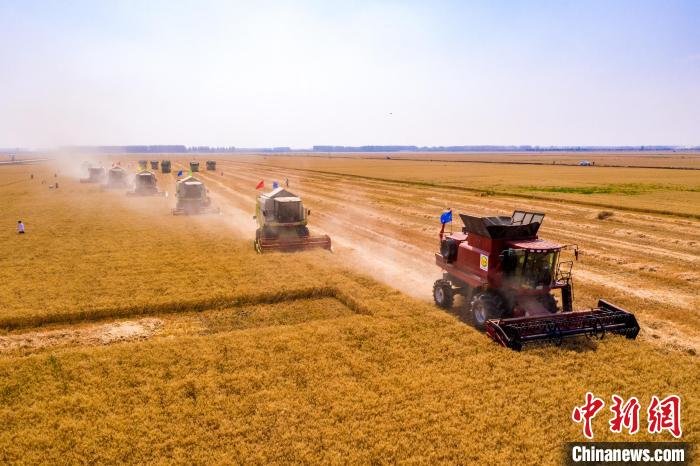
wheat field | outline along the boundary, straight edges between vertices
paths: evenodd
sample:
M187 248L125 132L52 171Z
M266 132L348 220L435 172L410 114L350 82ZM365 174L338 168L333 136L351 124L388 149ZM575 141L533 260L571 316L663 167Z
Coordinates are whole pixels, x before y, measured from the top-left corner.
M683 441L698 442L700 388L697 247L700 237L697 217L697 175L655 180L658 185L682 187L653 207L635 193L599 192L614 214L602 221L596 217L601 208L576 201L592 194L547 192L548 200L522 196L513 186L562 186L574 189L586 185L654 184L625 173L578 181L577 174L541 173L539 179L513 166L469 167L487 181L473 182L464 174L441 179L442 170L378 168L351 160L336 161L252 156L217 158L217 171L200 173L222 214L193 217L171 216L174 175L159 175L159 186L172 194L164 198L133 198L77 181L79 158L44 164L0 167L0 193L5 201L0 260L0 462L88 462L269 463L314 462L550 464L560 462L564 442L581 440L581 428L569 418L587 390L608 400L612 394L639 397L644 406L652 395L679 394L683 400ZM577 339L558 347L534 347L519 354L500 347L455 315L434 308L428 291L440 272L431 260L437 241L437 215L446 206L477 214L503 214L516 207L546 211L542 236L581 247L582 255L576 266L576 307L587 307L603 296L636 312L643 331L634 343L612 335L602 340ZM330 233L336 252L255 255L252 245L254 184L286 179L311 210L312 231ZM594 419L596 440L673 440L669 434L611 434L604 415ZM17 236L13 226L21 218L28 232ZM490 179L508 188L488 194ZM189 159L160 155L174 159L176 170L185 166ZM474 192L454 189L462 183L474 185ZM639 209L670 211L664 215ZM120 158L125 165L137 159Z

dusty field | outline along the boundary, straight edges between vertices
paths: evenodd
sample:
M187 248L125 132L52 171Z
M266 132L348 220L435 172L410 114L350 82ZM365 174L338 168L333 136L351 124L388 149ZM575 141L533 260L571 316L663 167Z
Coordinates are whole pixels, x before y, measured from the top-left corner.
M190 462L390 461L522 463L556 463L562 442L581 439L580 427L570 421L571 410L589 390L607 399L613 393L640 397L644 405L654 393L682 395L684 440L698 442L700 320L697 313L699 223L696 219L617 210L608 220L597 220L598 207L474 192L326 173L329 168L309 159L290 168L281 158L219 159L218 171L201 173L223 215L192 218L170 216L171 198L134 199L78 182L68 165L0 167L0 193L8 203L0 239L6 246L0 256L0 329L0 461L135 462L164 460ZM479 214L506 213L518 206L547 212L542 234L559 242L578 243L584 252L576 267L576 305L582 308L602 295L636 312L644 329L635 343L614 337L512 353L491 343L486 337L430 303L429 288L440 273L431 261L437 238L437 214L446 206ZM286 177L312 210L312 229L332 235L336 251L257 256L252 250L254 185L262 178L269 182ZM606 431L607 415L595 419L597 440L623 440ZM28 234L19 237L12 228L19 217L26 222ZM159 175L161 186L172 193L173 176ZM60 189L48 189L53 173L57 172ZM635 439L661 439L642 432ZM361 176L387 178L370 170Z
M256 193L253 188L259 179L271 180L289 178L291 190L302 196L312 210L312 226L331 235L337 247L348 252L339 262L352 262L356 269L370 273L376 278L419 298L430 299L430 287L439 274L432 259L439 227L437 216L444 207L451 206L456 210L478 214L508 214L516 208L541 211L547 214L542 231L542 235L566 244L578 244L582 250L581 260L576 263L576 304L580 307L593 305L598 297L606 297L650 318L646 324L656 329L655 335L700 350L700 319L697 312L700 302L697 291L700 275L697 270L699 263L700 221L682 215L657 215L627 211L622 208L608 208L615 214L604 220L598 220L599 207L571 203L460 191L449 186L405 184L372 178L373 173L381 178L402 178L402 171L369 166L363 169L362 178L339 175L346 165L358 166L368 161L354 160L340 161L344 166L328 168L327 161L269 158L220 159L217 172L202 173L212 190L222 196L225 203L248 210ZM513 180L521 178L517 171L536 169L531 167L489 166L486 172L473 174L482 181L464 183L485 186L489 179ZM560 183L569 186L586 183L600 177L590 172L583 173L591 178L575 179L581 168L567 166L568 174L546 172L538 168L543 183ZM698 192L678 191L676 197L666 196L662 205L652 205L667 211L674 205L682 205L697 213L700 203L693 202ZM651 170L669 177L660 181L700 187L700 173L682 171L679 175L669 170ZM639 178L630 178L639 171L609 168L620 173L605 175L622 183L638 183ZM631 194L608 193L605 204L618 205ZM432 174L418 168L411 176L427 178ZM648 204L637 204L640 209Z

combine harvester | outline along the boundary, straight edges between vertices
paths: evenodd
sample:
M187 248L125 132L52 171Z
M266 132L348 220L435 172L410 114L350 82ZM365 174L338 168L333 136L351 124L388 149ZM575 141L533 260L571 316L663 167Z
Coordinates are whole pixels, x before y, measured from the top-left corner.
M150 162L151 170L156 171L159 169L159 161L157 160L151 160Z
M220 213L220 209L211 207L211 200L208 195L208 191L202 182L193 176L188 176L177 181L176 186L176 206L172 211L172 215L192 215L214 213Z
M80 183L98 183L102 182L105 176L105 169L102 167L88 167L88 178L80 178Z
M215 171L216 169L216 161L212 160L207 160L206 163L206 170L209 171Z
M166 173L170 173L171 171L171 164L170 160L162 160L161 163L161 172L165 174Z
M467 307L475 326L484 330L497 343L518 351L528 342L545 341L561 344L563 339L580 335L602 338L606 332L621 334L630 339L635 339L640 329L634 315L601 299L595 309L573 311L573 284L571 272L574 261L560 261L560 252L568 247L538 238L537 234L545 214L520 211L515 211L511 217L478 217L460 214L464 227L462 232L441 237L440 252L435 255L437 265L443 269L443 278L436 281L433 288L434 301L440 307L447 309L452 307L455 295L460 293L468 303ZM553 294L554 290L560 290L562 304L560 310ZM578 250L574 247L574 256L578 259Z
M199 172L199 162L197 161L192 161L189 163L190 171L193 172Z
M255 218L258 225L254 246L258 253L277 251L289 252L319 248L331 250L331 239L328 235L316 236L311 236L307 227L307 221L310 211L304 208L301 199L283 188L279 187L268 193L261 194L258 198L256 204L256 213Z
M123 168L119 166L114 166L108 170L107 175L107 181L103 188L110 189L128 188L127 173Z
M134 176L133 182L134 190L126 193L129 196L166 196L165 192L158 191L157 186L157 180L155 174L149 171L141 171Z

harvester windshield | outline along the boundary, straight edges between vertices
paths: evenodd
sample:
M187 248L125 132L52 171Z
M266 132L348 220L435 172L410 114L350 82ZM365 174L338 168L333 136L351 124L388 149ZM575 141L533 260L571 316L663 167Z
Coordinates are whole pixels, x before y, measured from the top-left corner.
M516 271L521 276L521 286L534 288L543 287L549 287L553 279L553 272L555 268L558 254L558 251L540 252L525 251L525 253L518 261L518 267Z
M100 167L90 167L89 170L89 177L92 179L96 179L102 177L104 174L104 168Z
M126 172L120 167L114 167L109 170L108 176L110 181L121 181L125 178L126 174Z
M300 199L296 198L276 198L277 220L281 223L288 223L299 222L303 220L303 207Z
M531 241L517 241L511 242L511 248L504 250L502 254L502 270L510 283L521 287L538 288L551 286L554 276L560 249L559 245L538 240ZM546 243L537 249L525 247L520 249L521 243L535 244Z
M204 189L203 184L199 182L184 182L182 188L182 193L183 197L193 199L201 197Z
M155 186L156 182L155 176L150 173L147 172L136 175L136 185L143 187L150 187Z

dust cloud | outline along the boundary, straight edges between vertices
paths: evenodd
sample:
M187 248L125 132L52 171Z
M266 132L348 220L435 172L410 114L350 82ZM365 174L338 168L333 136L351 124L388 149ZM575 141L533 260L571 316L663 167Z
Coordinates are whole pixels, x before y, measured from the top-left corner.
M315 200L323 205L314 206L314 214L309 221L312 234L327 234L331 237L334 253L330 260L373 278L416 298L430 299L433 281L440 276L429 253L399 238L380 233L387 214L370 207L369 199L355 186L349 188L342 184L335 187L341 196L346 191L347 196L353 199L351 209L336 205L323 203L323 198ZM193 174L205 183L212 201L212 207L221 209L219 213L188 216L187 220L202 225L223 226L242 239L254 239L256 225L253 216L256 191L242 192L239 183L231 184L229 177L220 179L216 174L205 172ZM149 216L151 220L164 225L172 221L170 210L175 206L175 177L156 172L159 190L167 192L166 196L141 197L124 195L127 188L103 191L112 197L110 201ZM77 180L88 176L84 162L107 168L111 167L116 158L86 154L62 153L56 155L54 162L61 175ZM301 178L292 177L293 191L307 201L304 182ZM137 161L130 159L125 161L122 156L121 165L131 173ZM181 161L173 160L173 172L189 170ZM317 196L309 194L312 205ZM267 179L274 179L274 175L267 175Z

